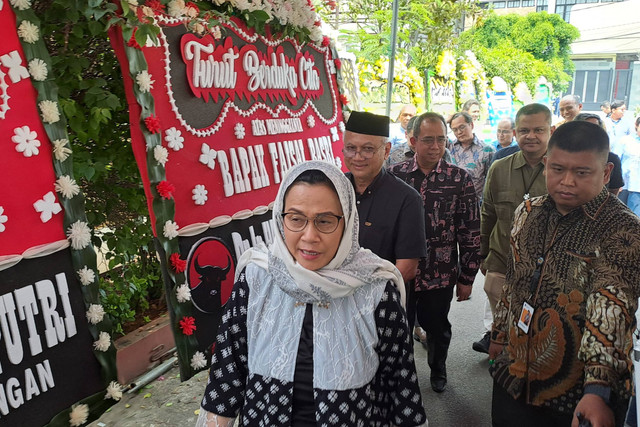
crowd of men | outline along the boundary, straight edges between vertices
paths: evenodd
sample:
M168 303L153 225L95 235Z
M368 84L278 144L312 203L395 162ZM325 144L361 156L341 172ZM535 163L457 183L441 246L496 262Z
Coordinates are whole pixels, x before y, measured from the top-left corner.
M427 350L431 387L435 392L445 392L447 383L446 359L452 335L448 315L454 291L458 301L468 300L478 270L484 275L486 333L473 346L474 350L489 354L490 372L494 379L492 417L493 426L577 425L588 420L593 426L622 425L633 388L631 351L640 280L640 219L617 197L623 182L617 149L626 145L624 136L639 137L620 122L626 106L613 102L609 116L582 114L579 98L570 95L559 101L563 121L553 127L551 110L539 103L523 106L514 118L503 118L497 125L496 141L487 145L473 132L479 121L479 106L476 100L447 119L430 111L417 116L415 107L403 106L396 123L389 124L389 117L363 112L352 112L345 128L343 155L356 193L361 245L395 264L406 281L408 325Z

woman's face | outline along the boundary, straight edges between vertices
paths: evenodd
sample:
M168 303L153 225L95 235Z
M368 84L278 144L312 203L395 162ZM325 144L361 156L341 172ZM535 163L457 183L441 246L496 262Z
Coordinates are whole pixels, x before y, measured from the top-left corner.
M338 249L344 230L345 218L340 219L337 229L331 233L327 234L319 232L314 223L314 219L319 215L328 214L339 216L344 216L339 199L333 189L326 185L320 184L311 185L306 183L297 183L290 187L285 197L283 213L291 213L308 218L308 222L302 231L295 232L290 230L285 223L284 232L286 246L291 254L301 266L309 270L317 270L327 265L334 257Z

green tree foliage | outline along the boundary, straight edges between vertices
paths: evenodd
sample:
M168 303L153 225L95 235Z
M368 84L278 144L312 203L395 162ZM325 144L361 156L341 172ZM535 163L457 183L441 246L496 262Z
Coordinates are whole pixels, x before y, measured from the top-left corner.
M436 0L399 0L397 57L405 60L408 66L420 69L435 66L439 54L443 49L452 48L456 39L455 34L462 30L463 20L480 19L484 13L478 6L476 1ZM393 0L349 0L340 10L340 23L355 23L355 28L341 30L341 40L352 53L373 63L381 57L388 57L390 50L391 31L393 14L392 10ZM326 8L322 9L325 21L334 23Z
M558 15L545 12L534 12L524 16L512 14L498 16L493 13L484 21L461 35L459 48L463 50L470 49L475 52L478 58L485 68L488 77L499 76L512 86L519 82L525 82L532 89L540 76L546 77L556 89L565 89L569 81L574 67L570 58L570 44L579 37L579 31L573 26L565 21Z
M42 33L52 58L53 70L52 75L59 89L60 104L69 124L74 164L74 174L86 196L87 217L94 231L94 246L106 248L105 255L110 271L101 276L101 298L106 310L114 319L116 330L121 330L122 323L133 320L135 313L146 309L150 298L161 296L163 287L155 252L144 192L129 140L129 119L120 67L109 43L107 29L109 13L115 10L115 4L101 0L40 0L33 3L34 10L42 22Z

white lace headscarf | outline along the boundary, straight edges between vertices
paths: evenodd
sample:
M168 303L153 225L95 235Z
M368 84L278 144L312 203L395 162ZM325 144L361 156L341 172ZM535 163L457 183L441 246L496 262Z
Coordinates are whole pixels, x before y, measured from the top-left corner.
M273 219L277 229L273 242L268 249L263 245L247 250L240 258L236 271L237 276L248 263L254 263L267 270L279 287L297 301L308 303L325 303L333 299L352 295L358 287L377 281L392 281L400 292L403 305L405 300L404 282L400 273L392 263L377 256L367 249L361 248L358 241L358 232L359 226L353 186L346 176L335 166L323 161L310 161L295 166L290 169L281 184L273 207ZM284 197L287 190L298 176L308 170L318 170L328 177L336 189L342 208L345 224L344 231L336 255L326 266L314 271L306 269L298 263L288 250L284 238L284 227L282 215L284 206Z

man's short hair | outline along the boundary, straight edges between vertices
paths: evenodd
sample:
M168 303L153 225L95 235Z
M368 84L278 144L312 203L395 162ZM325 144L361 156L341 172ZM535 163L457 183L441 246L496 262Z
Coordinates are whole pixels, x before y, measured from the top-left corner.
M413 134L414 130L414 125L419 116L414 116L408 121L407 126L407 131L411 131Z
M563 97L562 100L570 100L577 106L581 104L581 100L580 96L572 94L570 94Z
M596 114L592 113L579 113L574 119L574 121L587 121L591 119L596 120L598 125L604 129L606 130L606 128L604 122L600 116Z
M619 108L627 104L625 102L624 100L614 100L611 104L611 110Z
M456 119L460 117L464 117L464 119L467 124L471 124L473 122L473 118L468 113L463 111L464 112L458 112L452 115L452 116L449 121L449 125L451 126L451 123Z
M636 131L637 129L640 125L640 116L638 116L635 121L635 125Z
M462 109L463 112L468 112L472 106L477 105L479 108L480 106L480 102L473 98L468 100L463 104Z
M523 115L532 115L542 113L544 113L547 122L551 127L552 121L552 116L551 112L548 107L542 104L537 103L533 103L524 106L517 111L515 123L518 123L520 119Z
M609 146L609 138L607 132L599 126L590 122L574 120L566 123L556 129L551 136L548 146L548 151L558 148L571 153L590 151L601 154L604 159L608 158Z
M435 122L439 122L443 125L445 133L447 129L447 125L446 121L443 116L437 113L433 112L426 112L418 116L414 117L415 121L414 121L412 129L414 138L418 136L420 131L420 127L423 121Z
M512 130L515 129L515 120L511 117L509 116L501 118L498 122L498 124L503 121L508 121Z
M608 101L603 101L600 105L601 109L602 107L607 108L611 108L611 103Z

